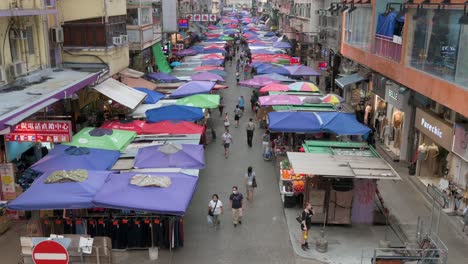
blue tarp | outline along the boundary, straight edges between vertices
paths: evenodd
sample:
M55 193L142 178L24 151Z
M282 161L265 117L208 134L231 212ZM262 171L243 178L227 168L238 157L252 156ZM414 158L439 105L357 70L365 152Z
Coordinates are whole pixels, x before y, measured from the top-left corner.
M59 170L71 170L75 169L96 170L108 170L113 166L120 156L120 152L118 151L90 148L77 148L72 146L62 145L56 145L54 149L49 152L44 158L32 165L31 169L40 172ZM84 150L82 155L70 154L70 150Z
M63 209L77 209L90 208L94 207L93 199L97 192L99 191L106 181L111 172L107 171L88 171L88 179L82 182L50 183L43 183L53 171L49 171L34 181L30 188L16 199L12 201L8 204L8 208L12 210L40 210Z
M143 92L147 94L143 103L144 104L154 104L158 102L161 99L165 97L165 95L161 93L145 88L139 87L135 87L133 88L137 90Z
M181 121L196 121L203 118L204 116L201 108L187 106L177 105L171 105L153 109L151 109L146 111L147 122L151 123L158 122L166 120Z
M315 133L324 132L333 133L339 135L364 135L370 132L370 129L366 126L358 122L354 114L337 112L272 112L268 114L269 125L268 125L270 130L276 132L287 132L310 133Z
M394 11L386 15L384 14L379 14L378 19L376 33L377 35L382 36L389 37L387 38L392 39L396 32L395 33L396 24L397 22L402 23L404 22L404 15L400 16L398 16L399 12L395 11Z
M321 126L320 122L316 113L310 112L269 112L268 115L268 127L270 131L277 132L292 132L313 133L317 133L321 132Z

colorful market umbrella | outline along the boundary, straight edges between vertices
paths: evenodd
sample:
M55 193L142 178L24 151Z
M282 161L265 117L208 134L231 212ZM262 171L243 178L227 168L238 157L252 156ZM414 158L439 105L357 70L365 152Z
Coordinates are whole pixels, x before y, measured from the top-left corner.
M208 48L210 49L205 49L201 52L204 54L220 53L224 54L226 51L224 49L218 48Z
M206 60L202 60L201 63L202 66L221 66L224 62L224 60L222 59L204 59Z
M170 62L170 66L175 67L181 66L183 64L180 62L176 61L171 63Z
M167 82L176 82L180 81L179 79L169 74L160 72L156 72L148 74L147 73L147 78L158 81Z
M339 104L345 101L343 98L338 95L334 94L328 94L322 98L322 102L333 104Z
M172 98L178 98L191 95L205 93L209 93L215 85L215 82L205 81L191 81L184 84L175 90L171 95Z
M274 48L287 49L288 49L292 47L290 43L282 41L278 41L280 42L276 42L273 46Z
M195 68L194 67L194 71L203 71L220 70L224 70L224 68L222 67L217 66L213 66L209 65L211 66L199 66Z
M260 105L264 106L279 105L302 105L302 101L299 97L285 94L281 94L279 95L275 95L263 96L259 97L259 101Z
M204 150L204 145L188 144L174 144L170 143L156 146L152 146L140 148L135 158L135 162L134 167L142 169L147 168L174 168L197 169L202 169L205 167Z
M197 94L199 95L194 95L186 97L179 99L176 101L176 105L182 105L201 108L217 108L219 105L220 100L220 96L216 94Z
M288 91L289 89L289 87L287 85L275 83L271 83L273 84L269 84L263 87L259 90L260 93L264 93L274 91Z
M135 138L136 134L135 132L121 130L86 127L79 132L73 136L72 141L67 143L62 143L65 145L69 145L79 147L96 148L100 149L117 150L121 151Z
M320 91L318 87L314 84L309 82L296 82L288 85L289 89L289 91L294 91L311 92L316 92Z
M138 134L142 134L143 130L144 125L145 126L146 122L139 120L121 120L117 121L107 121L99 128L110 129L114 129L130 131L136 132Z
M153 123L146 123L143 129L143 134L202 134L204 130L204 127L193 123L194 122L180 121L172 121L166 120L161 122Z
M289 71L290 75L295 76L320 76L321 74L309 67L302 65L294 65L290 66L283 66L285 69Z
M224 36L220 37L220 39L226 41L230 41L234 40L234 38L227 36Z
M297 80L292 79L277 73L272 73L268 74L264 74L254 76L256 77L266 77L282 82L294 82Z
M243 86L255 88L260 88L269 84L275 83L279 83L279 81L266 77L255 77L255 78L239 82L240 85Z
M192 56L197 54L197 51L196 51L192 49L187 49L183 50L179 52L176 53L177 56Z
M221 76L211 72L203 72L201 73L197 73L192 75L191 78L192 80L197 81L219 81L223 82L225 81Z
M146 93L147 95L143 102L143 104L154 104L158 102L161 99L165 97L165 95L161 93L145 88L139 87L135 87L133 88L137 90Z
M227 75L227 72L226 72L222 70L216 69L212 69L214 70L210 70L206 72L210 72L218 75L224 77Z
M202 61L204 59L224 59L224 56L223 55L214 53L215 54L208 54L201 56Z
M186 106L178 105L169 105L158 108L150 109L145 112L146 118L147 118L147 122L152 123L158 122L166 120L181 121L196 121L201 119L204 117L202 109L195 107Z

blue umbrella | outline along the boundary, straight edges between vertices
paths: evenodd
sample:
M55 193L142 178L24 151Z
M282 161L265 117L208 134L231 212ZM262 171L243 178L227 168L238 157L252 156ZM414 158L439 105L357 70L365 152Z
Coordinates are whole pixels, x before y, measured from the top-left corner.
M146 93L147 95L143 103L144 104L153 104L157 103L160 99L164 98L166 96L163 94L146 88L136 87L135 88L133 88L137 90Z
M175 67L183 65L181 64L183 63L176 61L174 62L173 62L169 65Z
M277 42L272 46L275 48L288 49L292 47L291 44L287 43L289 42L279 41L281 42Z
M153 123L162 121L166 120L181 121L196 121L201 119L204 117L203 112L201 108L179 105L170 105L162 107L151 109L146 111L145 114L147 118L147 122Z
M209 65L216 66L220 66L222 65L224 61L221 59L209 59L205 60L202 60L201 65L204 66Z
M224 54L225 52L225 50L224 49L216 48L209 48L211 49L207 49L203 50L203 54L221 53Z
M266 37L271 37L277 35L273 32L267 32L267 33L263 35Z
M151 73L147 75L148 78L154 80L166 82L176 82L180 81L179 79L171 75L166 73L156 72L155 73Z

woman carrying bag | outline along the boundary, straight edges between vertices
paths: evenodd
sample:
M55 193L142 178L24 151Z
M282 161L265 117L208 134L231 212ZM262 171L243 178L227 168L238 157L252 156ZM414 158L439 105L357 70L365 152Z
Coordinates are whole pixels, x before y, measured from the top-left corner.
M213 194L212 196L212 200L209 202L208 207L208 223L213 225L214 228L219 227L220 223L220 221L219 216L224 213L224 209L223 204L219 199L218 195L217 194Z
M251 203L253 203L254 199L254 189L257 188L257 184L255 172L254 172L252 167L250 166L249 165L247 172L244 177L245 185L246 183L247 200Z
M310 230L312 222L311 219L312 217L315 213L310 203L306 203L305 209L303 210L301 215L298 220L299 221L300 219L300 224L302 233L301 240L301 247L305 252L308 248L309 250L308 239L308 235L309 237L308 231Z

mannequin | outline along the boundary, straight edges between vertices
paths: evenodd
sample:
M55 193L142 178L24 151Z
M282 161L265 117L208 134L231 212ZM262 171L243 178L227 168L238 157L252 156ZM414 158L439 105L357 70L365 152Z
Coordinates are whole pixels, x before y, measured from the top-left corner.
M381 136L380 134L381 139L384 139L385 138L384 133L384 129L387 125L388 124L388 120L386 116L384 115L380 124L380 130Z
M372 108L370 104L367 104L365 108L364 121L364 122L367 126L369 123L369 117L372 110Z
M393 114L392 121L394 129L395 128L401 128L403 116L404 114L400 110L396 110Z
M429 170L430 176L438 174L437 169L439 165L439 161L436 159L439 154L439 147L434 143L433 143L427 147L427 160L429 163Z
M426 143L422 143L418 148L419 155L418 156L418 160L426 160L427 158L427 151L428 145L427 147Z

